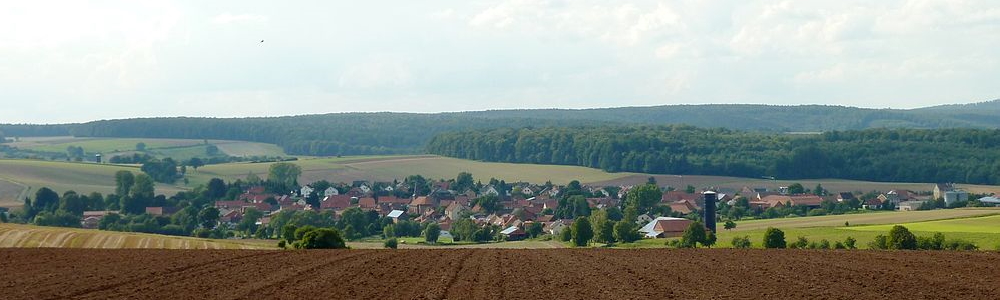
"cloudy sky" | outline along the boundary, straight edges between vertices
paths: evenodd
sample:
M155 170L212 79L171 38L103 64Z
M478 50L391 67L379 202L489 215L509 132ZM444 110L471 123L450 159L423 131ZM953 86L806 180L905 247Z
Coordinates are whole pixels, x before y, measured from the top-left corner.
M1000 0L779 1L530 1L295 1L296 5L281 5L282 1L45 1L4 1L0 6L0 123L49 123L152 116L264 116L363 111L433 112L516 108L577 108L717 103L822 104L883 108L910 108L950 103L970 103L1000 98Z

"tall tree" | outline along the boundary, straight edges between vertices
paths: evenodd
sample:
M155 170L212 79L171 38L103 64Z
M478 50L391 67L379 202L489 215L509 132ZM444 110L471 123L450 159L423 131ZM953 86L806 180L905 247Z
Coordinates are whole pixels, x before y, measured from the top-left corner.
M269 168L268 180L283 184L287 189L297 185L297 181L302 172L301 167L292 163L280 162L272 164Z
M658 186L654 184L644 184L629 191L626 196L626 203L634 203L639 213L645 213L660 201L663 195Z
M131 187L129 193L131 197L145 201L151 201L155 195L155 184L153 179L149 176L145 174L140 174L135 176L134 183Z
M591 240L594 236L593 228L588 218L582 216L577 218L574 222L572 226L572 238L574 245L581 247L583 246L587 246Z
M130 191L135 181L134 173L124 170L115 172L115 177L116 189L115 193L119 196L126 196Z
M441 230L440 226L435 222L431 222L433 223L428 224L424 231L424 235L425 241L432 244L437 243Z
M211 229L215 228L216 224L217 224L220 217L220 211L214 207L207 207L202 209L198 216L199 221L203 227L207 229Z

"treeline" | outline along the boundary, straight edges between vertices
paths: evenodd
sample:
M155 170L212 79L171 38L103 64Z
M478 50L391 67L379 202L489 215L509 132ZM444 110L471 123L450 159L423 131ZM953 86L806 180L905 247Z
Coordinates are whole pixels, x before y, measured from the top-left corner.
M836 178L877 181L916 182L953 182L979 184L1000 184L1000 134L1000 130L972 129L871 129L855 131L833 131L820 134L802 135L749 132L718 128L703 128L681 125L668 126L618 126L554 127L468 131L440 134L428 143L427 151L434 154L484 161L573 165L598 168L611 172L637 172L663 174L719 175L758 178L762 176L772 176L783 179Z

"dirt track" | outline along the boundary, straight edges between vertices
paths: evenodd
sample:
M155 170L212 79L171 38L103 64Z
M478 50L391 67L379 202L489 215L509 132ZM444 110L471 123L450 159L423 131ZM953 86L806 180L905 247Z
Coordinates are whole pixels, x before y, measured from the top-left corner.
M766 299L786 298L801 299L983 299L1000 297L1000 254L985 252L910 252L700 249L696 250L604 250L582 249L529 250L468 249L456 250L352 250L310 251L28 249L4 249L0 253L0 294L5 299L100 299L119 298L142 299L470 299Z

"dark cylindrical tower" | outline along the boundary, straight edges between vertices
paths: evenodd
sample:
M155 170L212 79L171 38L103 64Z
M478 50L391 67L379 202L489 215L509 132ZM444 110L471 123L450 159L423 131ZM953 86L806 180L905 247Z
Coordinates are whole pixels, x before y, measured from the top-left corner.
M704 220L706 227L712 231L712 232L716 232L716 210L717 194L713 191L706 191L703 193L704 201Z

